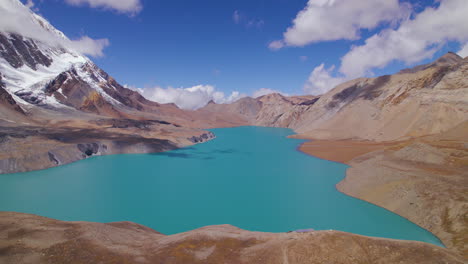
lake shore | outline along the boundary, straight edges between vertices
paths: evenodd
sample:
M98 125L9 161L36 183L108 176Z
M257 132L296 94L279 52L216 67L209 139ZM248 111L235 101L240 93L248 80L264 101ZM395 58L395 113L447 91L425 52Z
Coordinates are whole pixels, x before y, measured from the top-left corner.
M346 140L315 140L307 136L295 135L290 137L310 140L301 145L297 150L319 158L346 164L350 166L346 173L346 177L336 185L338 190L348 195L380 206L404 217L435 234L446 246L464 256L468 258L468 224L465 216L468 207L467 198L467 174L466 167L468 156L464 142L452 137L450 141L442 137L428 137L403 141L387 142L381 142Z
M432 229L417 222L416 220L423 221L428 221L423 224L434 224L423 217L431 205L429 205L425 202L433 202L433 210L444 209L446 205L456 208L456 206L462 205L456 213L463 214L463 203L459 203L462 197L454 197L458 194L463 193L463 186L466 186L461 178L457 184L453 183L444 185L440 183L447 179L436 174L442 168L448 169L443 155L438 152L450 150L452 154L464 149L457 143L438 142L437 145L435 140L429 140L407 141L380 143L365 141L351 141L347 140L341 141L311 141L302 145L309 154L314 154L324 159L339 161L352 166L347 172L346 178L337 184L337 189L344 193L380 206L403 216L437 235L448 247L448 250L437 249L436 252L449 252L448 254L453 256L453 263L461 263L454 260L459 258L455 255L464 255L463 244L458 244L463 242L463 230L458 229L462 223L459 218L453 219L450 215L454 213L453 209L446 212L442 211L442 215L437 215L438 211L429 216L432 221L439 216L443 217L442 228L450 228L443 232L437 233ZM71 228L54 233L59 235L60 239L52 246L44 244L44 247L37 251L30 248L28 244L10 247L13 250L7 250L7 255L13 259L20 257L35 257L39 254L46 252L51 254L46 256L53 258L60 256L62 262L78 258L82 255L81 250L92 250L95 245L101 245L95 253L97 257L104 255L109 256L109 258L123 258L128 257L132 259L136 256L143 256L150 261L149 258L154 259L162 258L173 255L173 250L172 243L166 244L167 240L170 242L176 240L181 242L180 247L185 253L188 249L193 250L193 237L197 238L200 246L193 255L197 258L189 263L194 263L199 260L201 262L206 261L206 259L196 257L204 252L211 258L219 262L216 256L226 256L226 252L217 250L221 249L225 244L223 239L221 242L212 243L209 236L202 235L196 230L186 232L175 235L161 237L162 244L157 249L169 249L157 256L152 254L153 250L141 252L137 252L135 256L122 255L122 250L114 250L116 244L122 245L120 241L114 240L107 244L103 242L101 238L94 238L93 234L102 230L112 229L112 225L125 226L120 230L110 230L110 233L114 234L118 237L125 237L126 240L129 236L133 239L135 234L130 234L132 230L131 224L127 223L109 224L85 223L81 227L87 230L92 226L96 226L97 230L90 234L81 233L72 239L68 236L71 232L73 222L64 222L43 218L39 219L30 215L10 213L6 213L3 231L7 233L8 240L12 243L18 240L29 240L28 234L32 233L36 234L35 230L29 229L29 233L21 233L18 229L28 229L27 223L32 220L34 228L38 226L43 232L44 240L50 236L57 226L66 225ZM372 259L381 258L388 262L387 258L389 253L375 253L377 241L398 241L392 244L385 244L385 247L390 247L390 253L400 252L400 247L406 251L402 254L402 258L409 261L412 257L416 248L414 242L407 243L407 242L389 239L382 239L376 238L368 241L369 249L358 253L359 257L366 257L372 248L373 255ZM311 253L305 257L317 256L316 245L322 243L324 247L335 247L332 251L322 252L325 258L330 258L333 252L342 252L344 249L337 247L337 238L341 241L347 237L344 232L333 232L333 235L328 238L326 244L312 237L326 235L328 231L311 232L311 239L298 241L297 245L302 249L309 244L312 248L305 250ZM200 151L192 150L193 153L186 153L186 155L193 155L194 158L198 157L200 162L201 160L210 161L209 156L213 153L225 153L222 155L227 155L236 153L235 149L239 144L233 141L228 138L226 144L221 148L214 146ZM240 258L245 260L246 256L241 252L253 250L252 248L259 248L255 243L251 249L250 245L244 245L258 232L249 232L245 231L242 235L238 236ZM427 263L427 261L439 258L447 261L451 258L447 255L429 255L436 250L432 247L425 249L422 255L425 261L418 259L408 263ZM231 234L241 232L231 228L211 226L204 228L210 230L209 234L216 234L223 238L227 232L228 239L232 238ZM268 255L277 260L278 255L272 255L275 250L271 247L274 240L280 245L284 245L284 240L278 240L275 238L271 240L260 241L260 244L264 243L268 251ZM294 151L297 141L291 143L292 139L288 147L295 156L291 160L302 160L307 164L310 159L303 155ZM458 160L451 160L455 164L450 167L459 170L463 170L463 166L459 167L463 162L463 156L458 152ZM263 136L259 146L263 146L262 151L270 142L274 142L274 138L268 138ZM411 209L417 213L413 218L407 216L408 211L402 211L408 209L403 206L407 203L412 205ZM242 146L242 151L238 152L239 156L243 158L234 164L240 164L245 157L245 153L249 153L248 149ZM340 164L331 164L338 165L343 168L340 172L340 176L333 180L330 187L333 187L342 177L345 167ZM418 198L427 194L426 187L431 189L431 195L438 196L436 200L431 200L426 197ZM350 238L349 242L343 243L346 249L349 247L351 242L362 236L349 234ZM293 240L298 238L294 232L292 236L283 233L276 236L282 238L287 235L286 241ZM141 246L135 242L141 240L137 238L136 240L128 240L130 251L136 250L134 245ZM145 236L151 233L150 229L140 226L137 229L145 231L140 234ZM25 254L15 254L18 247L28 249ZM453 193L442 195L446 187L453 188ZM427 180L427 169L430 168L435 175L431 175L431 179ZM294 254L287 257L300 258L304 257L303 252L298 255ZM228 132L232 135L239 135L238 131L234 131ZM279 137L283 138L290 133L286 131ZM148 238L152 244L155 243L156 238ZM362 247L362 243L368 243L363 240L357 244ZM34 239L35 244L39 243L36 235ZM311 193L311 189L307 187L306 193ZM292 247L287 246L288 255ZM172 162L178 163L177 159L171 159ZM302 185L307 185L302 177ZM343 196L332 189L331 192ZM349 259L342 263L353 262ZM397 209L390 209L390 206L395 206ZM208 253L206 253L207 247L211 248ZM220 135L219 139L227 139ZM430 186L430 184L440 184L436 186ZM417 204L413 200L418 197ZM25 219L20 221L15 221L14 219ZM435 222L435 230L437 230L437 222ZM177 157L182 158L187 157L182 155ZM237 180L237 174L232 177ZM248 260L255 262L256 258ZM273 151L266 151L269 153L276 153ZM206 147L211 144L202 144ZM17 222L19 222L19 225L12 225ZM95 259L91 257L88 262ZM68 184L60 184L65 187ZM294 193L299 192L295 188ZM444 234L446 241L442 239ZM234 248L228 245L228 249ZM393 202L393 204L388 205L389 202ZM352 222L349 217L347 221ZM258 129L268 129L266 128L255 128ZM412 182L414 185L407 185ZM447 244L454 241L454 244ZM246 138L256 138L251 136ZM285 175L285 171L280 175ZM230 244L233 240L228 240ZM213 246L215 250L210 250ZM355 262L357 257L353 257ZM183 260L187 263L187 258ZM402 174L398 175L399 170ZM255 142L259 143L257 138ZM313 166L307 169L313 169ZM275 152L280 154L283 152ZM173 168L176 166L168 166ZM392 227L387 225L389 229ZM66 239L62 239L63 235ZM110 185L106 184L107 188ZM73 254L68 254L72 251ZM116 162L120 164L123 162ZM292 166L296 168L299 166ZM318 257L320 260L324 260ZM430 155L425 154L430 153ZM330 259L325 260L330 261Z
M34 126L2 126L0 121L0 143L2 150L0 154L0 174L7 174L41 170L68 164L95 156L100 156L118 154L132 154L155 153L172 150L211 140L215 137L211 132L199 129L180 127L164 121L152 120L139 121L126 119L122 120L114 119L98 120L93 124L85 122L72 122L66 125Z
M429 244L420 242L369 237L337 231L315 231L303 233L292 232L288 233L270 233L246 231L229 225L209 226L186 232L167 236L147 227L131 222L97 223L87 222L68 222L27 214L8 212L0 212L0 237L5 237L0 242L0 262L5 263L172 263L303 263L425 263L438 262L460 264L464 262L463 258L452 251Z

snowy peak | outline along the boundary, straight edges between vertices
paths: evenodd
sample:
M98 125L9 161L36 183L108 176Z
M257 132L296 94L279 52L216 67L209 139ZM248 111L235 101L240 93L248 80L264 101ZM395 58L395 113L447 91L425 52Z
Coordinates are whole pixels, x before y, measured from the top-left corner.
M72 68L76 68L80 67L88 62L87 58L75 52L66 50L62 48L52 47L46 44L36 40L22 36L16 33L10 33L0 32L0 71L3 75L6 90L11 94L18 97L18 103L28 104L57 106L61 105L53 98L49 98L45 92L45 86L63 72L67 71Z
M50 24L47 20L40 16L34 13L32 13L34 20L35 21L43 28L47 31L52 33L63 39L68 40L64 33L58 30Z
M16 33L23 36L37 40L44 41L55 41L58 45L61 40L69 41L69 39L60 31L54 27L45 19L39 15L38 15L24 5L18 0L2 0L0 4L0 13L2 16L2 25L0 25L0 32Z
M36 14L17 0L2 0L0 7L0 15L11 18L14 22L0 26L0 72L3 76L4 89L20 104L27 107L36 106L58 110L62 108L72 108L82 111L115 116L119 116L121 111L141 111L160 106L145 99L139 94L118 84L115 80L86 57L71 48L70 41L63 33L52 26L47 20Z
M52 64L52 59L45 54L39 48L33 40L24 38L20 35L13 33L5 34L0 32L0 43L1 47L0 52L0 56L8 62L11 66L15 68L19 68L25 65L34 70L37 70L37 65L42 65L48 67Z

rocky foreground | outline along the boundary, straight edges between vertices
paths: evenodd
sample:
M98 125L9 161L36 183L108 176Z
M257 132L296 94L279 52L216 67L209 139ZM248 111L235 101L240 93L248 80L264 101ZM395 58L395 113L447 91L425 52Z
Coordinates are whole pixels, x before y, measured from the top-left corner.
M203 263L207 264L212 263L280 263L284 264L305 263L405 263L411 264L424 263L465 263L463 258L449 250L425 243L368 237L336 231L315 231L304 233L265 233L245 231L229 225L211 226L175 235L167 236L151 229L131 222L104 223L76 222L64 222L28 214L0 212L0 263L150 263Z

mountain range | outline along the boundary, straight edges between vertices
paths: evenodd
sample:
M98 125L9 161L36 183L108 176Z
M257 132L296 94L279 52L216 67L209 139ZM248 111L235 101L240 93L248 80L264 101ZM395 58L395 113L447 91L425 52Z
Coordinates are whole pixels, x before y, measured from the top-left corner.
M347 194L379 205L397 213L433 232L450 248L467 257L468 209L467 187L468 153L468 58L462 58L454 53L448 53L431 63L402 70L396 74L370 78L360 78L346 82L319 96L284 96L280 94L270 94L256 98L246 97L230 104L209 103L203 108L193 111L182 110L173 104L162 104L148 100L136 91L123 86L81 53L59 42L53 45L44 41L15 32L3 31L0 35L0 144L3 150L0 154L0 173L10 173L49 168L87 158L91 156L122 153L146 153L164 151L203 142L215 138L214 134L202 129L248 125L292 128L298 133L295 137L315 140L302 146L302 150L320 157L345 162L351 166L344 181L338 184L338 189ZM43 18L28 9L30 21L57 38L68 40L66 36ZM9 7L26 8L17 0L9 0ZM327 156L326 148L331 148L346 156L340 159L335 152ZM347 156L349 146L358 151Z

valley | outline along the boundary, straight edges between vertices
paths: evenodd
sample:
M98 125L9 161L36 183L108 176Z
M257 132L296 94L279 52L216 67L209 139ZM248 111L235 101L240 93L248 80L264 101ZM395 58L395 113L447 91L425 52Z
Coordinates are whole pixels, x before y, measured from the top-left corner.
M402 70L392 75L349 80L320 95L286 95L275 93L254 97L246 96L232 102L218 103L211 101L203 107L193 110L182 109L172 103L158 103L146 98L137 90L121 84L87 57L69 45L53 45L44 40L14 32L0 31L0 173L0 177L13 177L19 173L43 170L112 154L155 154L205 143L218 137L210 129L249 126L287 128L296 132L291 138L308 140L297 149L315 157L349 165L345 178L336 185L337 191L384 208L409 220L437 236L448 249L422 243L367 237L335 231L318 231L305 234L293 233L261 233L245 231L231 226L211 226L182 233L165 236L147 227L127 222L116 223L66 222L20 213L0 212L0 261L33 263L106 261L151 263L156 260L171 263L218 263L228 256L232 263L250 263L266 259L271 263L300 263L303 258L341 263L349 261L384 263L401 261L405 263L427 263L428 259L440 259L448 263L462 263L468 256L468 60L450 51L429 63ZM69 39L46 20L16 0L4 0L2 12L17 11L25 14L36 30L43 31L60 43L69 43ZM389 256L388 248L392 249L391 259L382 259ZM81 255L88 250L90 255Z

